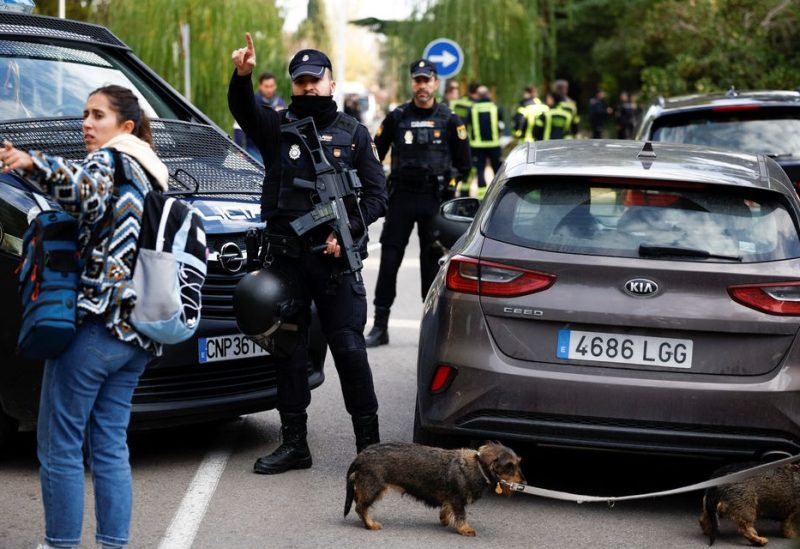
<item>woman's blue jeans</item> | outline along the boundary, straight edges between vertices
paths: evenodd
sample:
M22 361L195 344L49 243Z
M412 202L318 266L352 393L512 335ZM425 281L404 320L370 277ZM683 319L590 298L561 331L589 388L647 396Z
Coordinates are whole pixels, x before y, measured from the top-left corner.
M127 544L131 517L132 487L126 432L129 423L133 391L149 359L149 354L138 346L122 342L111 335L98 317L90 317L79 326L75 339L60 357L46 362L42 386L37 432L40 475L45 516L45 539L51 545L58 547L74 547L80 544L84 505L84 465L82 449L86 435L89 462L94 486L97 528L96 541L107 546L123 546Z

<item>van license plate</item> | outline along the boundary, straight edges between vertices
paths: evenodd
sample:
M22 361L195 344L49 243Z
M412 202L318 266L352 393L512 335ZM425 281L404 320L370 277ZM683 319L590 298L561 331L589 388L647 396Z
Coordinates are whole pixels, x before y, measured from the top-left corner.
M244 335L239 334L237 335L231 335L202 338L198 339L199 362L203 363L227 360L236 360L259 356L266 356L270 354Z
M558 332L557 357L563 359L594 361L691 369L693 345L692 340L643 336L563 330Z

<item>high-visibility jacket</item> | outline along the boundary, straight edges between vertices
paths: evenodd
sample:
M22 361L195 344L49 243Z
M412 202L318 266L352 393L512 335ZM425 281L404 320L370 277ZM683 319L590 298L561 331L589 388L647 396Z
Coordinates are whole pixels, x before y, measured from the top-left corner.
M497 105L490 101L478 101L473 103L470 112L470 148L492 148L500 146L499 114Z
M544 134L543 139L572 139L576 131L576 125L574 109L574 104L570 105L569 103L561 102L556 105L544 113Z
M453 100L448 103L448 107L466 124L468 118L470 109L473 103L469 97L461 97L461 98Z
M537 125L542 126L544 122L541 117L543 113L549 110L549 107L536 98L533 103L518 108L518 113L523 117L524 121L523 127L519 128L515 131L515 136L522 141L529 142L536 140L535 129Z

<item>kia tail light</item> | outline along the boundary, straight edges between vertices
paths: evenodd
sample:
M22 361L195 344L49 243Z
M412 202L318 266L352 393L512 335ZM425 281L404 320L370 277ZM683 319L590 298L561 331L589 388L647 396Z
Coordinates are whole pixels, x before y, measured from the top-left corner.
M800 316L800 280L790 282L783 282L763 284L755 284L731 286L728 289L730 295L736 302L759 311L769 314L787 316Z
M446 278L447 288L452 291L491 297L512 297L526 295L544 290L553 285L556 279L555 275L459 255L450 259Z

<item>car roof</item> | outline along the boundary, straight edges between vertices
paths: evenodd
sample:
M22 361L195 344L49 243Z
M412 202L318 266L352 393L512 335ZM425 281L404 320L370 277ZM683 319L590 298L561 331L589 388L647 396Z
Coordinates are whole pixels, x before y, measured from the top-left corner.
M768 166L773 160L761 155L671 143L616 140L585 139L581 140L552 140L519 145L509 155L505 163L505 173L508 178L530 175L584 176L704 182L723 185L755 187L775 190L791 196L795 192L787 182L772 176ZM652 147L652 153L643 152L643 147Z
M655 102L662 109L662 113L665 114L680 110L691 110L730 106L757 104L763 107L800 107L800 91L782 91L755 91L739 92L733 91L679 96L668 98L660 98Z

